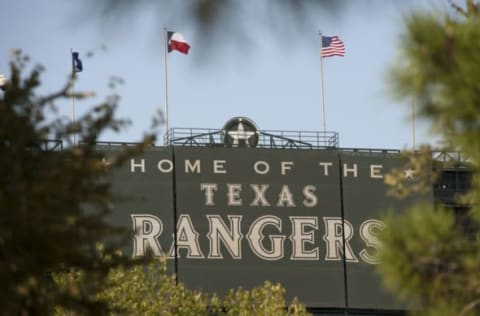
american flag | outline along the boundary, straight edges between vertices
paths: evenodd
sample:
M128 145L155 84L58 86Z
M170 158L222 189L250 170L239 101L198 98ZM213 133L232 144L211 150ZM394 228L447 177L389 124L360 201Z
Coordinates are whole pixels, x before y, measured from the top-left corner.
M343 57L345 53L345 48L343 43L339 38L338 36L322 36L322 47L321 56L324 57L338 56Z

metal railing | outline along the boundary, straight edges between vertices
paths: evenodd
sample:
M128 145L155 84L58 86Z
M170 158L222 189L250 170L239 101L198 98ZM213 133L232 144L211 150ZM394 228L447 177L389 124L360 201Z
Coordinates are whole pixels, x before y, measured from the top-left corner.
M453 162L457 163L466 164L469 162L469 158L464 155L463 153L456 151L455 152L449 151L436 150L432 152L432 158L437 161L444 163L449 163Z
M60 140L43 140L36 144L29 147L27 148L30 150L50 151L62 151L63 149L63 142Z
M164 145L185 146L190 146L194 147L201 146L214 146L223 144L221 130L215 129L191 128L171 128L168 132L164 141Z
M115 147L130 146L134 146L139 144L139 142L129 142L111 141L99 141L94 144L98 146ZM80 145L84 144L84 143L80 141L79 143ZM151 145L154 146L154 144Z
M309 149L332 148L338 148L339 144L339 136L337 132L300 131L259 131L258 136L258 143L256 147L261 148L278 148L283 149L287 148L294 149ZM215 147L224 147L223 130L213 129L191 128L174 128L169 130L167 136L164 141L165 145L182 146Z
M378 154L386 155L395 154L399 154L401 151L397 149L389 149L369 148L340 148L339 151L352 154L353 155L358 155L358 156L375 154L380 155Z

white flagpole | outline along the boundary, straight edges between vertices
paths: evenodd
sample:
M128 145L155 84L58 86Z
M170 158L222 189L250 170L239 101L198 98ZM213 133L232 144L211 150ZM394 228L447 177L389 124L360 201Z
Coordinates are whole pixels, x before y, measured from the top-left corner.
M416 145L415 142L415 102L413 97L411 101L411 106L412 126L412 144L413 152L415 152Z
M326 136L326 120L325 109L324 90L323 69L323 58L322 54L323 44L322 34L320 30L319 32L320 44L320 63L321 83L321 94L322 110L323 128L324 136L324 140L325 146L327 141Z
M73 129L75 128L75 100L74 91L75 75L75 71L73 61L73 51L74 50L70 49L71 69L71 81L72 79L71 86L71 94L72 104L71 108L72 112L71 115L72 127ZM72 134L73 141L73 145L75 148L76 144L76 134L75 130L73 130L73 136Z
M168 43L168 36L166 27L164 27L164 66L165 96L165 135L164 139L165 145L168 145L168 132L169 127L168 106L168 86L167 65Z

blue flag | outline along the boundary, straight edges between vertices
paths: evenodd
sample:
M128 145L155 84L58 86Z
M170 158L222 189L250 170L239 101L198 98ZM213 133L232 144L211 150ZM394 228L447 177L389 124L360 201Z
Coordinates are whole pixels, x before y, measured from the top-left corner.
M72 52L72 66L73 72L79 72L83 71L83 66L82 62L79 57L79 53L77 52Z

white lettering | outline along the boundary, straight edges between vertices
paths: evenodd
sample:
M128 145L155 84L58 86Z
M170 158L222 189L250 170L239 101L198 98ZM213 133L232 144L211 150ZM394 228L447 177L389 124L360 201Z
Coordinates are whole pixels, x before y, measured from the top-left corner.
M304 248L306 243L313 245L314 243L314 231L312 230L305 232L305 228L308 227L314 228L316 231L318 228L318 217L299 217L291 216L290 220L292 224L292 233L289 238L292 242L292 251L291 260L319 260L319 248L315 247L309 251Z
M251 202L250 206L270 206L270 204L265 197L265 192L269 187L269 185L265 184L259 184L261 185L255 184L250 184L250 186L253 190L255 194L255 199Z
M185 173L194 172L195 172L199 174L201 173L201 167L200 160L195 160L193 164L189 161L191 160L185 160Z
M290 191L289 187L287 185L283 185L280 193L279 194L279 198L277 204L277 206L282 207L282 206L291 207L295 207L295 204L293 200L293 195Z
M363 261L370 264L379 264L378 254L378 250L382 244L379 240L376 235L385 228L385 224L381 221L373 219L371 219L362 223L360 230L360 235L362 239L365 243L367 247L373 248L375 253L373 254L369 253L366 248L362 249L359 254Z
M220 250L220 239L234 259L241 259L241 241L243 237L241 230L241 224L242 216L236 215L228 215L230 225L229 229L219 215L206 215L209 222L209 233L206 235L210 242L210 249L208 258L217 259L222 259L223 256Z
M176 245L177 251L177 258L181 257L178 250L183 248L187 250L186 258L198 259L205 258L201 251L198 239L199 233L195 230L189 215L180 215L177 224L177 241ZM169 255L171 257L175 257L175 244L172 244Z
M326 176L330 175L329 174L329 167L330 167L334 164L331 162L319 162L319 165L322 166L323 166L323 174Z
M353 164L353 168L348 168L346 163L343 165L344 177L347 177L349 172L353 172L353 175L355 178L358 177L358 168L357 164Z
M343 252L344 247L345 249L345 260L348 262L358 262L358 260L355 256L348 241L353 237L353 227L351 223L344 219L342 226L342 219L339 217L324 217L325 233L323 239L326 243L326 252L325 261L334 261L341 260L341 255ZM344 237L341 235L344 229ZM345 246L343 246L344 242L345 239Z
M173 164L171 160L163 159L159 161L157 166L159 171L163 172L164 173L168 173L172 171L173 169ZM167 168L164 168L164 164L168 165L167 166Z
M214 160L213 173L216 174L225 174L228 172L223 168L225 168L226 160Z
M217 184L213 183L201 183L200 185L200 189L201 191L205 191L205 206L213 206L215 205L214 200L214 192L217 191Z
M154 256L158 257L165 256L165 255L158 240L157 239L161 234L163 230L163 225L161 220L157 217L153 215L143 214L131 214L134 235L133 238L133 257L145 256L148 248L152 251Z
M370 168L370 177L373 178L377 178L382 179L383 177L382 171L383 165L371 165Z
M208 232L206 236L209 241L208 259L224 259L223 251L227 250L232 259L242 259L242 242L244 237L241 226L243 215L225 215L228 219L228 224L224 219L223 215L211 215L206 215L208 222ZM282 233L282 219L273 215L265 215L253 220L245 236L253 253L260 259L271 261L280 260L284 257L286 235ZM359 261L350 244L354 234L353 226L348 220L344 220L340 217L323 217L324 225L325 261L342 261L358 263ZM289 216L291 227L291 233L288 237L291 242L291 248L290 260L320 260L320 247L316 242L319 226L319 216ZM157 216L146 214L131 214L133 230L133 257L139 257L151 254L157 257L161 257L166 255L161 246L159 240L163 230L163 223ZM167 258L181 258L180 251L185 258L194 259L205 259L199 241L200 235L193 224L190 215L183 214L178 217L176 228L176 233L173 237ZM370 264L379 264L378 254L381 244L378 235L386 226L381 220L369 219L362 223L359 229L359 235L365 245L358 254L363 262ZM213 193L216 189L216 184L203 184L205 193L210 192L212 197L205 197L213 202ZM257 204L263 204L265 185L256 185L260 197ZM201 231L207 231L207 226L201 224ZM235 185L240 189L240 184Z
M254 165L254 171L258 174L266 174L268 173L270 168L268 163L264 161L256 161ZM258 167L260 166L264 166L262 168Z
M303 189L303 193L305 198L303 201L303 205L307 207L311 208L316 206L318 202L318 199L315 193L314 192L316 191L316 187L313 185L306 185Z
M281 174L284 175L285 175L287 170L291 170L291 168L294 164L294 162L292 161L282 161L281 164Z
M145 173L145 161L144 159L140 159L140 163L136 163L134 159L130 159L130 172L133 173L134 173L136 168L139 167L142 173Z
M276 216L267 215L259 218L254 221L250 227L249 231L247 235L247 239L253 252L259 257L266 260L278 260L283 258L284 245L285 235L272 235L268 236L268 240L269 239L272 246L271 250L267 250L263 245L263 240L265 237L263 234L263 230L267 225L271 225L281 232L282 226L281 219Z
M240 193L242 189L242 185L240 184L227 184L227 195L228 199L227 204L229 206L242 206L242 200L240 197Z

